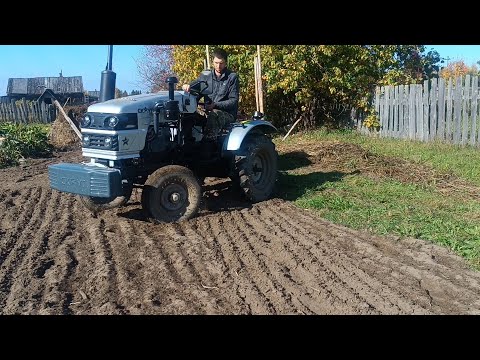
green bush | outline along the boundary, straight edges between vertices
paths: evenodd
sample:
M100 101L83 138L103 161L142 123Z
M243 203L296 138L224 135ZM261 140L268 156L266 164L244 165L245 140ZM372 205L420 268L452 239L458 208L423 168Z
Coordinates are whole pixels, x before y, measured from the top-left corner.
M48 125L40 124L29 124L29 125L10 123L0 123L0 137L4 138L0 146L0 167L18 165L20 159L30 157L41 157L51 155L53 148L47 138L49 127Z

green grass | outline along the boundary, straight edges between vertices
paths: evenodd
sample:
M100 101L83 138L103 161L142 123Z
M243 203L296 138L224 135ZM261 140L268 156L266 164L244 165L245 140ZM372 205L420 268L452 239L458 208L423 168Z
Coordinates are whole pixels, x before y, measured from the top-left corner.
M317 140L324 141L326 140L347 142L359 145L368 150L380 155L392 156L401 158L419 163L427 164L441 172L449 172L480 186L480 149L475 147L468 146L464 147L436 142L428 143L408 140L368 137L349 130L345 131L329 132L322 130L318 130L301 136L306 140ZM287 138L287 142L297 141L295 137Z
M440 193L433 187L423 183L402 183L393 179L375 180L359 173L324 172L320 171L306 174L301 174L294 170L302 166L308 165L308 161L299 162L298 157L292 157L288 154L281 154L279 167L281 171L279 182L280 196L303 208L314 209L321 216L331 221L351 228L367 230L377 234L407 236L431 241L449 248L468 260L475 268L480 269L480 202L474 198L452 193ZM330 133L320 130L304 135L297 135L286 140L295 148L302 148L294 144L317 143L321 141L337 141L357 144L376 154L396 157L431 166L440 173L449 172L480 187L480 150L470 147L461 147L443 144L430 144L411 141L371 138L348 131ZM289 159L295 159L296 163L291 163Z

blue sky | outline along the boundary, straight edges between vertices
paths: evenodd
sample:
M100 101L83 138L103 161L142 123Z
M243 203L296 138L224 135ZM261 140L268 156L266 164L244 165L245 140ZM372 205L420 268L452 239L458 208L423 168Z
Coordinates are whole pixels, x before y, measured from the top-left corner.
M0 45L0 95L5 95L9 78L38 77L57 77L62 70L63 76L82 76L84 88L86 90L100 90L101 73L106 67L108 59L108 45ZM139 90L146 91L142 87L137 68L137 62L142 56L143 45L113 45L113 52L112 69L116 74L116 87L129 93L133 90Z
M450 61L463 60L466 65L470 66L474 64L478 66L479 65L475 63L480 60L480 45L425 45L428 52L432 48L436 50L440 55L442 57L446 58L450 58Z
M85 90L99 90L100 86L101 72L105 69L108 55L108 45L0 45L0 95L5 95L8 81L12 77L56 77L62 71L63 76L82 76ZM138 74L137 63L142 56L143 45L114 45L113 50L113 70L116 74L116 86L130 93L133 89L146 91ZM464 60L467 65L475 64L480 58L480 45L426 45L427 51L433 48L439 52L440 56L448 58L452 61L457 60Z

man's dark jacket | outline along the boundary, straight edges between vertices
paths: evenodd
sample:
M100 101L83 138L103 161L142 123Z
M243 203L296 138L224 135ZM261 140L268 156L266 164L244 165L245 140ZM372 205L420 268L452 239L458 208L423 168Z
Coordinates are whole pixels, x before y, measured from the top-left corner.
M239 97L239 81L237 73L234 72L226 68L219 78L215 75L215 71L211 70L207 75L205 71L199 76L198 80L205 80L209 85L213 87L213 93L207 96L215 103L215 108L230 113L236 120L237 116Z

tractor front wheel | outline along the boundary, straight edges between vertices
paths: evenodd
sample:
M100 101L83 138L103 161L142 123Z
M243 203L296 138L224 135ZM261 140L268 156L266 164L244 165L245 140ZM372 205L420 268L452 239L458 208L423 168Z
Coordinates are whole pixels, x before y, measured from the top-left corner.
M148 219L154 223L167 222L175 222L189 219L195 216L199 210L202 194L200 185L197 179L191 170L185 167L176 165L168 165L157 170L148 177L144 185L142 193L142 206Z
M133 188L130 184L123 189L124 195L113 198L96 197L86 196L79 196L80 200L87 209L94 213L98 213L105 210L114 208L122 206L126 204L130 198L132 193Z

